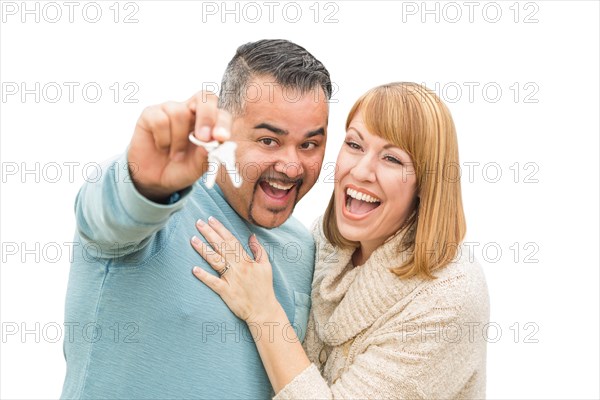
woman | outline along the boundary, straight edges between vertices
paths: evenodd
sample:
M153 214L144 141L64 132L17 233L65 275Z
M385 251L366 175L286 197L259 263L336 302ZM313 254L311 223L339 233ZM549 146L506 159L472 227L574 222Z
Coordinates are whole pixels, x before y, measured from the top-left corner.
M200 245L193 245L214 269L222 273L224 264L228 268L220 279L196 267L193 274L223 298L230 309L250 326L269 326L273 334L255 335L254 339L277 399L318 398L485 398L485 366L486 344L482 330L489 318L488 292L482 270L460 245L466 229L461 197L457 142L454 125L449 111L435 94L423 86L412 83L391 83L370 90L355 103L347 119L345 140L338 156L334 191L323 218L312 228L317 250L309 323L303 347L298 341L290 340L289 321L273 292L271 267L266 253L253 235L250 239L255 261L242 257L234 263ZM219 222L212 218L198 230L211 243L234 245L238 242Z

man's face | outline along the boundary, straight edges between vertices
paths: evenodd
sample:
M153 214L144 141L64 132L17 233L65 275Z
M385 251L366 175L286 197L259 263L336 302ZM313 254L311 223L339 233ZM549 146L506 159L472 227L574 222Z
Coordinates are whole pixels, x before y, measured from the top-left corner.
M232 130L232 140L237 143L236 160L243 182L239 189L235 189L222 167L219 184L228 202L241 217L254 224L267 228L277 227L286 221L292 213L296 203L310 190L318 178L325 151L328 115L328 106L325 95L320 87L302 95L296 90L284 88L269 77L254 78L248 85L245 95L245 109L243 115L234 119Z

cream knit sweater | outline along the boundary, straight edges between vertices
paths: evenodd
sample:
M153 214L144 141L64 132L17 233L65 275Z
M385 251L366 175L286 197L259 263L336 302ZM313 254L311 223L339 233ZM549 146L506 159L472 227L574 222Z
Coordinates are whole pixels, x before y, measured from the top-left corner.
M442 399L485 398L486 364L486 339L482 329L489 320L489 299L484 274L478 263L470 258L466 249L462 247L461 256L445 267L434 272L435 280L420 278L401 279L389 271L390 267L400 265L401 258L396 249L402 237L398 233L375 251L364 265L354 268L351 261L352 250L335 249L325 238L322 231L322 222L320 218L312 229L317 248L315 271L312 288L312 304L304 347L312 364L277 394L274 399Z

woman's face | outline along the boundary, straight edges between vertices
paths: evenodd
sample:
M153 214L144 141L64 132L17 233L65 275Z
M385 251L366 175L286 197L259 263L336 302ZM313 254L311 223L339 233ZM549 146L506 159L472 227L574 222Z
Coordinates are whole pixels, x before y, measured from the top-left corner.
M398 230L409 215L416 195L416 177L411 158L407 153L389 142L369 132L364 125L361 112L357 112L350 124L343 144L337 159L335 186L336 220L340 232L346 239L360 242L362 248L372 251Z

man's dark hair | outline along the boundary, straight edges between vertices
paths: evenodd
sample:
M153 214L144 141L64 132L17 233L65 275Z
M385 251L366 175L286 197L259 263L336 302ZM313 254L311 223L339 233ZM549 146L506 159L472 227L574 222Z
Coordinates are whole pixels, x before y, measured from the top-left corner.
M261 76L272 76L276 83L287 89L298 89L303 94L318 87L322 89L327 99L331 99L332 87L329 73L322 63L302 47L289 41L280 39L278 40L262 40L245 44L239 47L226 69L222 80L219 98L219 107L228 111L235 116L242 115L244 111L246 90L247 85L253 78Z

